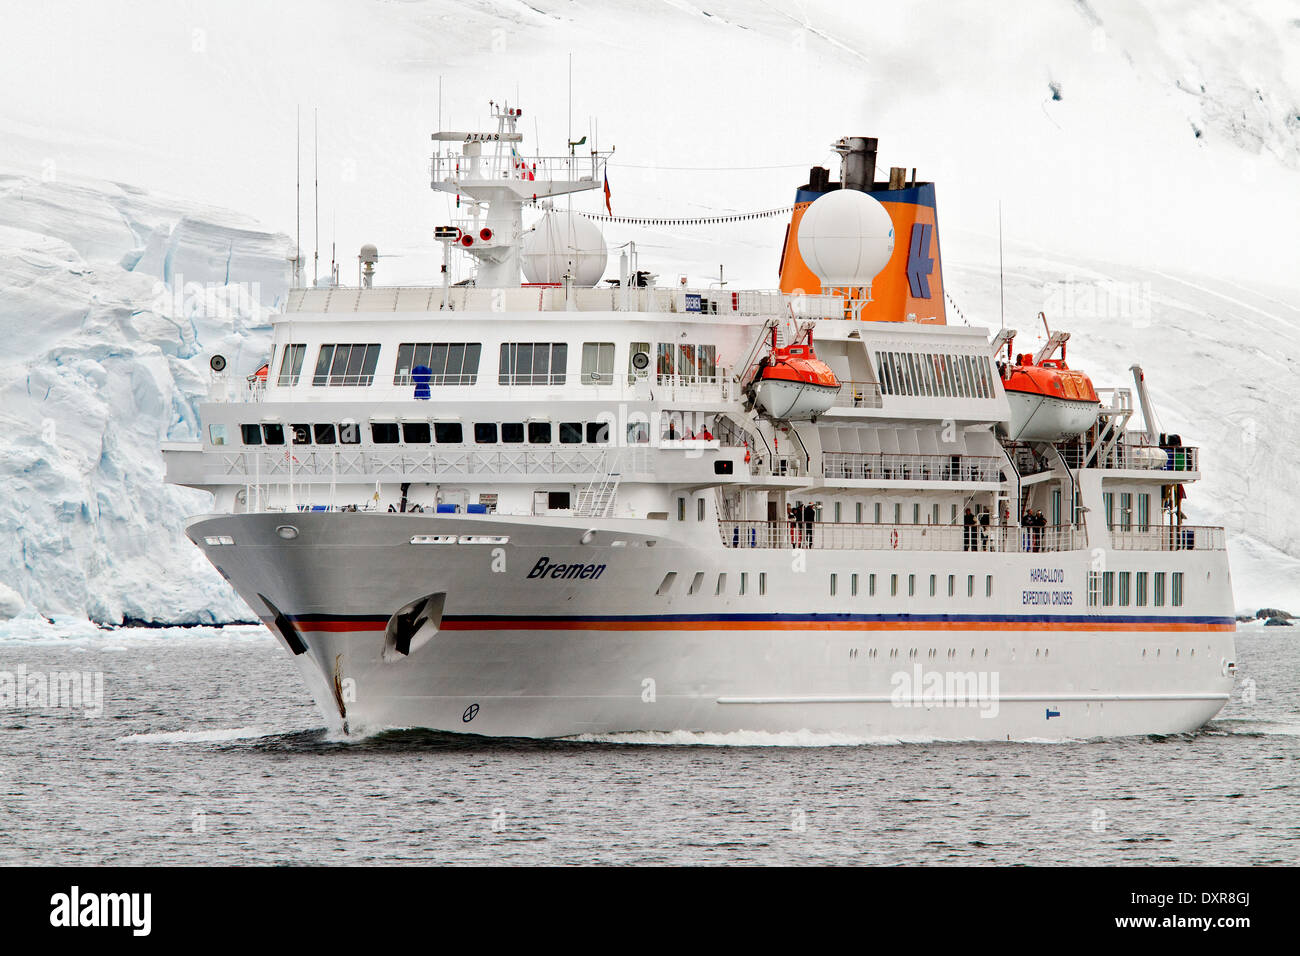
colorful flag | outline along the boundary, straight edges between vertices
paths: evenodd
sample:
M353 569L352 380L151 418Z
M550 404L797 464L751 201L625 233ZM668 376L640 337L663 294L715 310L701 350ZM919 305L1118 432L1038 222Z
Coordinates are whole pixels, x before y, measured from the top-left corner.
M611 190L608 182L607 167L604 172L604 193L607 210L607 213L612 216L611 199Z

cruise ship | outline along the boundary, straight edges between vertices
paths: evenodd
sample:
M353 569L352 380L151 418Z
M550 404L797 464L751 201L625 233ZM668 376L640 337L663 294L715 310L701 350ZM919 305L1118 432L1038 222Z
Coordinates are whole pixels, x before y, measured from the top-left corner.
M166 444L167 481L210 492L212 512L189 520L186 533L284 646L331 727L351 734L410 727L493 736L556 737L644 732L805 732L874 740L1036 740L1192 732L1221 710L1235 685L1234 619L1224 529L1188 523L1185 488L1200 477L1199 448L1158 431L1140 366L1129 385L1100 388L1065 359L1088 350L1057 329L1037 351L1016 351L1015 334L947 323L935 186L898 167L877 178L876 139L849 136L833 144L841 169L813 167L790 206L776 289L750 291L662 282L632 242L609 248L619 224L599 197L609 153L575 143L560 155L526 154L517 107L493 103L487 130L434 132L431 188L456 197L457 219L433 226L443 248L442 275L426 286L384 287L376 281L377 248L362 247L356 284L294 282L262 368L233 370L217 355L199 442ZM574 212L573 195L597 190L596 212ZM451 282L456 256L472 278Z

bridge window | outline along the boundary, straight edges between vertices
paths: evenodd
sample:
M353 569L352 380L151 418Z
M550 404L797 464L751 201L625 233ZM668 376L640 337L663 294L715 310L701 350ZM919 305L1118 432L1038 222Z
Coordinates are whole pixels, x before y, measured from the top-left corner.
M475 442L481 444L495 444L498 439L498 427L496 423L474 423L474 434Z
M342 444L360 444L360 433L359 426L354 422L346 422L339 425L338 430L339 442Z
M586 439L588 443L597 444L605 444L609 443L609 424L604 422L590 422L586 424Z
M582 384L603 385L612 384L614 375L614 359L615 347L613 343L604 343L588 342L583 344L581 378Z
M461 422L436 422L434 426L434 437L439 444L460 444L463 440L463 431Z
M262 434L260 425L254 424L244 424L240 426L244 445L262 445Z
M583 424L580 422L562 422L559 426L559 441L563 444L581 443L583 440Z
M277 423L269 423L262 426L266 445L283 445L285 441L284 434L284 425Z
M213 424L209 426L209 433L210 443L214 446L224 446L227 442L227 427L223 424Z
M311 429L309 425L305 424L293 424L292 429L293 445L305 445L311 443Z
M648 377L650 361L650 344L646 342L631 342L628 363L628 384L634 384L637 379Z
M525 428L523 423L501 423L501 440L504 443L517 444L524 442Z
M306 349L306 344L287 344L284 348L277 381L277 385L283 387L294 386L298 385Z
M481 343L403 343L399 345L393 381L393 385L406 386L414 383L412 373L415 368L423 366L428 369L430 374L429 385L472 385L476 383L481 354Z
M380 349L379 344L327 344L321 346L313 379L313 386L363 386L372 384Z
M395 444L399 442L399 428L396 422L371 422L372 442L376 444Z
M499 385L559 385L565 383L567 366L567 343L501 343L500 350Z
M432 438L429 422L404 422L402 424L403 442L410 444L428 444Z
M717 347L713 345L699 345L697 349L697 370L700 380L707 382L712 382L716 380L718 374L717 367Z
M551 441L552 430L550 422L528 422L528 441L532 444L549 444Z
M335 431L335 426L331 423L322 423L313 425L314 438L316 444L333 444L336 442Z

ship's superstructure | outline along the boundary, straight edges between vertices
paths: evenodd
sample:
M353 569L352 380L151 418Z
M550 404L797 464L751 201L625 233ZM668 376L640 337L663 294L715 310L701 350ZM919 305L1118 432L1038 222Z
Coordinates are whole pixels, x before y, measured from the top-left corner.
M275 325L272 356L260 375L215 381L199 443L166 445L169 480L212 492L214 511L191 522L188 534L292 653L326 715L351 729L414 726L496 735L547 736L628 731L824 731L870 737L1026 739L1193 731L1220 710L1233 687L1234 626L1223 530L1186 523L1183 488L1200 477L1198 449L1156 432L1139 367L1132 388L1099 389L1064 362L1065 333L1054 333L1039 354L1011 357L1014 334L946 325L934 187L898 170L876 182L874 139L843 139L841 181L817 167L798 194L782 257L781 291L660 288L631 251L621 255L617 278L598 288L607 258L598 227L552 208L526 233L523 210L548 198L598 187L606 154L525 157L515 108L494 105L496 132L437 132L433 188L456 194L467 216L437 229L445 251L443 281L425 288L374 286L372 246L360 287L296 288ZM456 253L478 261L473 283L451 285L445 264Z

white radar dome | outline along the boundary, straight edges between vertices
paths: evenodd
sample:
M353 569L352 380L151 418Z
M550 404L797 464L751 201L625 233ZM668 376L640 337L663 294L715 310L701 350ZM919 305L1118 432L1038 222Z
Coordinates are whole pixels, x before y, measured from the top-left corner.
M607 264L608 254L600 229L587 217L565 211L550 211L522 237L521 262L526 281L533 283L561 283L566 272L572 275L574 286L593 287L601 280Z
M865 192L853 189L840 189L822 195L807 208L800 222L797 239L800 256L825 287L867 286L887 264L893 252L895 239L892 221L882 204Z

